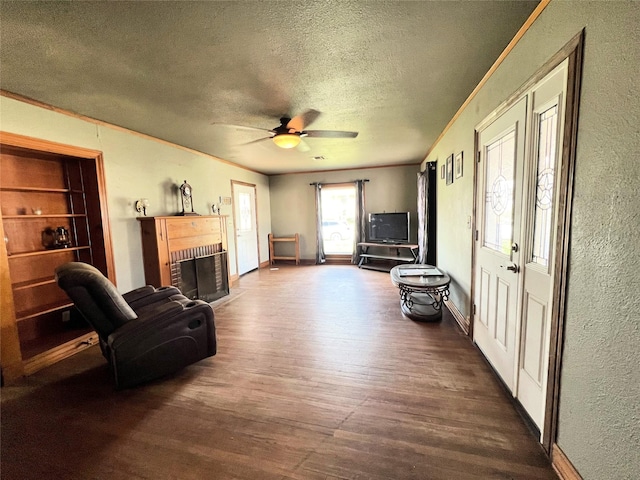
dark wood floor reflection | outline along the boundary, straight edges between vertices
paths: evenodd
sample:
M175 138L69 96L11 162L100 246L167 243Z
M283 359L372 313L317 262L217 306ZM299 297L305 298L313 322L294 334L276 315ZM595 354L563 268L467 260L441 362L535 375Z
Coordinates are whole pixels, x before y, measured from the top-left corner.
M527 429L477 350L461 333L448 313L440 323L414 323L400 315L398 293L385 273L360 270L352 266L287 266L248 274L232 290L232 294L215 304L220 353L165 380L116 393L97 346L2 390L1 475L7 479L285 479L313 480L340 479L557 479L541 449Z

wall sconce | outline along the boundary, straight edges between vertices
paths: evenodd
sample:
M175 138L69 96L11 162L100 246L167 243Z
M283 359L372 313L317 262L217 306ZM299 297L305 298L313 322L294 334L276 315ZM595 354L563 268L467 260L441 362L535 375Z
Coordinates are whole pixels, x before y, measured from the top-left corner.
M135 206L136 211L143 214L145 217L147 214L147 210L149 206L149 200L145 198L143 198L136 201Z

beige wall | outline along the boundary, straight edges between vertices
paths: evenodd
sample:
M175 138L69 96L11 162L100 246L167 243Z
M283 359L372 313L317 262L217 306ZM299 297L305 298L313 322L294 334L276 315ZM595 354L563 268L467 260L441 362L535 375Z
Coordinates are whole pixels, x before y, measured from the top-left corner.
M416 234L417 216L417 179L418 165L408 166L300 174L270 176L272 230L275 236L282 236L294 233L300 233L300 251L302 259L315 259L315 237L316 233L315 220L315 199L314 188L309 184L314 182L325 183L351 182L358 179L370 179L365 185L366 213L376 212L411 211L411 233L413 241L417 240Z
M145 284L139 222L135 219L138 215L134 208L135 199L148 198L150 202L149 215L173 215L181 209L173 187L186 179L193 187L194 208L197 213L210 214L212 202L217 202L219 196L231 196L231 180L237 180L257 185L257 194L260 241L260 261L268 261L267 234L270 230L270 201L268 177L218 161L206 156L193 153L133 134L102 126L4 97L0 97L0 130L102 151L104 159L108 206L116 272L116 278L119 290L126 291ZM229 260L231 273L236 273L235 247L233 231L232 206L223 206L221 214L228 215Z
M436 201L437 207L437 242L437 265L448 273L451 278L450 299L468 320L470 309L471 265L472 233L470 222L473 206L473 125L468 135L469 123L457 122L429 155L428 161L437 161ZM441 178L440 169L446 162L447 157L463 152L463 174L461 178L455 178L452 184L446 186L446 179Z
M471 213L473 193L471 156L474 127L533 74L547 60L585 27L584 69L582 80L573 208L564 353L562 362L558 443L584 479L623 479L640 478L640 372L640 330L639 326L640 290L640 202L637 191L640 186L640 163L637 158L640 147L640 102L638 95L640 88L640 9L637 2L593 2L553 0L488 82L465 110L428 159L442 161L453 151L465 150L465 175L463 180L438 190L438 262L447 268L457 284L453 299L457 306L468 314L471 257L471 235L464 218Z

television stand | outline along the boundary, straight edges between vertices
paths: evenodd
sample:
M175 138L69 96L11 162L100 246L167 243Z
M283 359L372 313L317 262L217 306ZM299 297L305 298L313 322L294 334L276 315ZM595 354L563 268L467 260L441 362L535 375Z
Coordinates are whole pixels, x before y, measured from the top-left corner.
M361 242L356 245L362 249L362 251L359 256L359 260L358 267L361 268L389 272L394 265L405 263L416 263L418 259L418 252L419 246L414 244L381 243L367 242ZM387 263L375 263L376 260L385 260Z

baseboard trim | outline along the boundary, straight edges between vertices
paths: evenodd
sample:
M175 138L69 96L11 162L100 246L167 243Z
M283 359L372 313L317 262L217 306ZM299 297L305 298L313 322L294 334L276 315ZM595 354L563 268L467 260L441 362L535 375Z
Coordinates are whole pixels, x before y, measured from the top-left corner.
M582 478L578 472L561 449L555 442L552 447L552 466L560 478L562 480L582 480Z
M446 300L445 303L446 306L462 330L466 335L469 335L469 322L459 310L455 304L449 300Z
M325 264L332 265L352 265L352 260L350 255L349 257L335 258L337 257L331 258L327 258L325 262Z

